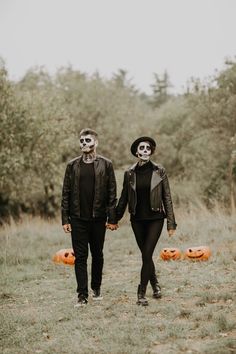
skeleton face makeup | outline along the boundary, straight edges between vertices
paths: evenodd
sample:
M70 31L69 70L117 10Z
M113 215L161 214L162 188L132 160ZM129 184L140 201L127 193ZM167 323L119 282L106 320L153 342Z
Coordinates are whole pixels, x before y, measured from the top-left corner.
M90 134L86 135L82 135L80 138L80 147L83 153L87 154L93 152L96 148L98 143L94 136Z
M150 143L146 142L140 142L137 149L137 156L140 160L145 161L145 162L149 160L152 152L151 149Z

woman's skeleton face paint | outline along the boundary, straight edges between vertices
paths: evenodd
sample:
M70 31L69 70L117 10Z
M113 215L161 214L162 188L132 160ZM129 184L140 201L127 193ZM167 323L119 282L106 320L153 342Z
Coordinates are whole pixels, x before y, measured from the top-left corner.
M86 153L90 153L94 151L97 145L97 141L93 135L89 134L87 135L82 135L80 138L80 147L82 151L82 152Z
M150 143L146 142L140 142L137 149L137 157L141 159L140 160L144 161L148 161L150 158L152 152L151 149Z

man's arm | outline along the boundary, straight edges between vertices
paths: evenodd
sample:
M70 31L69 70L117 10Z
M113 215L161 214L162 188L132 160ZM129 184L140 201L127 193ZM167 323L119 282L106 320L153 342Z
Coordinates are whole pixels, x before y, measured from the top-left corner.
M66 229L69 230L70 227L68 225L70 225L69 211L69 207L71 188L71 167L72 166L68 165L67 166L65 173L62 191L61 211L62 225L67 225L67 226ZM65 229L65 232L70 232L70 231L66 231Z
M108 224L117 224L116 215L116 211L115 211L117 199L116 196L117 192L115 175L112 163L110 161L108 168Z

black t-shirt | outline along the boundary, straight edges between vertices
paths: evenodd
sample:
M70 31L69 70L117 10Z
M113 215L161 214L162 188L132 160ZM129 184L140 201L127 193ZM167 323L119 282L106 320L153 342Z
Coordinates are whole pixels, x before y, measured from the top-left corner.
M79 184L80 206L80 218L85 220L89 220L92 219L93 215L92 216L93 210L94 194L95 180L94 163L85 163L81 158L80 167L80 177Z
M135 170L136 174L136 184L137 200L136 211L135 215L132 215L131 220L147 220L164 219L164 213L151 210L150 199L150 195L151 181L153 170L151 162L150 161L141 166L137 166Z

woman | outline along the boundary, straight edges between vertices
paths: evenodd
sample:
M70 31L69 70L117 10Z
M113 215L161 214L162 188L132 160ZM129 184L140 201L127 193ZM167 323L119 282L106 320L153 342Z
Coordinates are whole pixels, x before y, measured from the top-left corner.
M116 209L118 221L122 218L127 205L131 215L130 219L135 238L142 255L142 264L140 280L137 293L138 299L137 304L147 306L148 302L145 296L148 281L150 281L153 291L153 297L157 299L161 297L161 289L157 279L154 263L152 257L157 242L161 234L164 222L164 218L167 218L167 228L169 236L173 235L177 225L175 221L171 197L170 189L167 176L164 168L160 165L150 161L150 157L154 152L156 147L156 143L151 137L140 137L133 142L131 146L131 153L138 158L138 162L133 165L125 172L122 192Z

